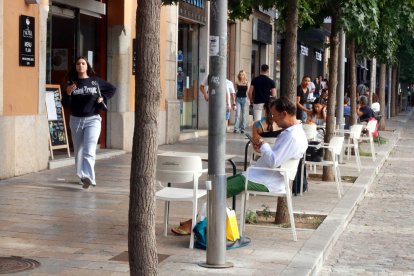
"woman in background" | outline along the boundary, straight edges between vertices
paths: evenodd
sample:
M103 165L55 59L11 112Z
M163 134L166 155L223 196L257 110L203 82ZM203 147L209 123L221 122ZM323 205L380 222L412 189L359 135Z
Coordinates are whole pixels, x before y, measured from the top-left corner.
M271 97L268 102L265 103L263 107L265 111L265 116L263 117L259 120L255 122L254 123L252 127L252 134L253 140L257 139L258 140L262 138L263 137L275 137L277 136L279 132L276 132L281 128L273 121L272 116L270 109L271 104L275 101L275 98Z
M246 112L247 100L247 92L249 88L249 82L248 82L246 74L244 70L240 70L240 71L237 77L236 84L236 107L237 105L236 112L236 119L234 129L234 133L244 133L246 128L246 120L247 116Z
M95 76L95 73L85 57L80 56L76 60L74 64L67 75L66 93L63 94L62 101L63 106L71 109L70 123L71 135L73 143L75 156L76 170L77 175L80 179L84 189L88 189L90 185L96 186L95 172L94 168L96 156L96 148L101 129L101 118L98 111L104 106L106 107L105 102L115 94L116 88L111 84Z

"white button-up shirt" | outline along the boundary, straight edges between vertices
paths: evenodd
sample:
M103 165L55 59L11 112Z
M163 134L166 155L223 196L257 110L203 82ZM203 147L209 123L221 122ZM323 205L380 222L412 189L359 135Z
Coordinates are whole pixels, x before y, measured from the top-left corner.
M276 168L281 166L285 162L291 159L298 159L302 158L308 146L308 142L301 123L299 123L288 128L279 135L272 147L267 143L263 144L260 149L261 153L261 156L255 164L256 167L261 167ZM279 172L273 171L251 170L249 174L249 180L256 183L265 185L270 192L285 192L285 186L283 177ZM246 175L244 171L242 175Z

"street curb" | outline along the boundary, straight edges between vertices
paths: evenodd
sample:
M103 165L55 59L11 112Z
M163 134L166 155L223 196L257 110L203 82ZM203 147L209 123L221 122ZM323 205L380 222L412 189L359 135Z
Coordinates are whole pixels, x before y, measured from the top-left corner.
M281 275L317 275L321 270L324 262L338 239L352 218L359 204L364 198L367 193L370 189L377 175L397 143L400 137L403 127L399 125L396 129L390 142L383 147L385 147L372 166L365 168L361 171L360 175L352 186L340 200L335 208L329 214L323 222L295 256ZM411 109L407 116L408 119L401 123L406 123L413 113Z

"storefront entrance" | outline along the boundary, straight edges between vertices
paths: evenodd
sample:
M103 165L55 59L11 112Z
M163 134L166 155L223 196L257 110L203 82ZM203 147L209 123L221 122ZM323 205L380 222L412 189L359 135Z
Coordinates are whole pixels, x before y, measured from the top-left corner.
M180 126L181 130L186 129L193 129L197 128L198 100L198 71L199 67L198 60L198 54L199 28L197 24L189 24L180 20L179 24L178 39L177 70L177 99L180 100Z
M77 7L62 4L62 0L57 1L52 1L49 14L48 21L47 55L47 66L46 79L48 84L60 84L63 90L66 73L71 67L78 56L82 56L86 57L99 77L106 79L106 16L97 12L85 9L91 7L87 5ZM102 113L102 128L99 143L101 148L106 147L106 113ZM65 114L67 126L69 125L69 110L65 110ZM70 127L67 128L70 133ZM70 135L68 132L70 141L71 143ZM67 1L71 3L75 1Z

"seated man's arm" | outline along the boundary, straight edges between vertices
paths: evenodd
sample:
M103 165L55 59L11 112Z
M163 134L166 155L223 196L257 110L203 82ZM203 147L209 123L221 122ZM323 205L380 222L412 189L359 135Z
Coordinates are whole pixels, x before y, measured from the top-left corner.
M260 148L261 155L260 159L256 163L257 166L273 168L278 167L285 162L295 157L296 149L295 151L296 144L295 140L287 133L282 133L277 139L275 143L272 148L268 143L264 143Z

